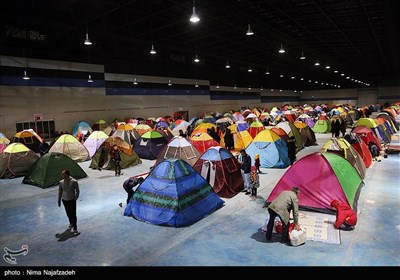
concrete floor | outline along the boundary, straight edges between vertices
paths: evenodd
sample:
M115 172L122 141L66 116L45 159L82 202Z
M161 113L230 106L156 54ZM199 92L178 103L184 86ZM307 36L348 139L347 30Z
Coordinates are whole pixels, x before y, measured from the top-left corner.
M0 180L0 249L20 250L22 245L29 245L29 254L16 256L17 264L11 265L2 258L0 266L203 266L400 266L400 154L393 154L379 162L375 162L368 170L359 200L359 208L358 223L354 231L341 231L341 245L331 244L308 240L305 245L297 247L286 246L278 242L267 243L261 229L268 215L267 209L262 207L266 198L287 169L261 169L265 173L260 175L259 197L255 200L242 193L230 199L225 199L225 206L189 227L179 228L162 227L145 223L123 215L124 208L118 206L122 201L125 208L126 194L122 187L123 182L130 176L148 172L154 161L143 160L142 164L124 170L122 177L114 177L114 171L99 171L89 169L90 160L80 164L90 177L79 180L81 191L77 209L79 236L72 237L64 232L69 224L63 207L57 207L57 186L46 189L42 189L31 185L22 184L22 177L9 180ZM319 150L331 136L317 134L318 146L307 147L299 152L298 158ZM274 239L279 240L278 235Z

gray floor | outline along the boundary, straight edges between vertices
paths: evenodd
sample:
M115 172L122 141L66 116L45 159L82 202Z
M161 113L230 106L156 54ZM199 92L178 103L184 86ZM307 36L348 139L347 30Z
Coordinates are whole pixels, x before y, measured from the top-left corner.
M29 254L16 256L17 266L400 266L400 186L399 182L400 162L400 155L392 154L380 162L376 162L369 168L359 200L358 224L354 231L341 231L341 245L311 241L307 241L305 245L297 247L290 247L277 242L267 243L261 229L268 215L267 209L262 207L265 200L279 179L288 169L262 169L265 173L260 175L261 185L258 199L252 200L243 193L225 201L225 206L193 225L183 228L174 228L152 225L123 216L123 209L117 205L126 200L126 194L121 185L128 177L149 171L154 162L145 160L140 165L123 170L124 175L115 178L113 171L100 171L88 169L89 161L80 164L90 177L78 181L82 190L78 203L78 226L81 234L73 238L63 233L69 224L63 208L57 207L57 187L43 189L30 185L21 184L22 177L10 180L0 180L0 249L20 250L22 245L29 245ZM330 135L317 135L319 145L303 149L298 155L298 158L318 150L329 139ZM11 266L2 259L1 266Z

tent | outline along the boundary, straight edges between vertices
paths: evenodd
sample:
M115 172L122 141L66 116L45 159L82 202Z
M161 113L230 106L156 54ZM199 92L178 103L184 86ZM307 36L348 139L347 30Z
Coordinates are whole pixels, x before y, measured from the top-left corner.
M331 125L330 121L327 116L323 115L321 115L318 119L316 123L315 121L313 128L312 126L312 130L316 133L330 133L331 131Z
M31 129L26 129L15 134L13 138L11 139L11 143L21 143L31 150L36 153L40 153L40 145L43 141L43 140L36 132Z
M306 147L313 145L317 145L316 141L316 137L314 132L305 122L299 121L295 121L294 124L298 129L301 136L303 142Z
M356 211L359 194L363 183L361 178L356 170L347 160L340 156L330 153L320 153L316 152L308 155L295 162L286 172L281 178L272 191L266 201L267 206L284 190L289 190L294 186L298 186L300 190L299 197L299 205L301 209L323 212L332 214L336 212L329 204L334 198L347 203Z
M285 131L289 138L293 136L295 139L296 147L297 149L301 149L304 147L304 143L300 134L299 130L293 123L286 121L276 124L278 125L275 126L281 128Z
M168 142L163 136L162 134L156 131L149 131L145 133L135 142L134 149L134 151L138 154L140 158L145 159L153 160L156 159L159 154Z
M136 190L124 213L125 216L132 216L139 220L153 224L177 227L186 226L195 223L210 214L223 205L223 200L216 195L211 186L196 170L185 161L178 159L165 159L156 166Z
M258 121L255 121L250 124L249 132L252 138L255 138L257 134L261 131L265 129L262 123Z
M344 138L348 141L357 152L360 156L364 163L366 168L368 168L372 163L373 159L368 146L365 143L358 135L354 133L349 133L351 134L346 134Z
M77 138L79 138L85 136L88 132L91 133L93 131L91 127L87 122L83 121L77 121L73 126L71 135Z
M93 131L90 135L85 141L83 145L85 146L89 153L89 155L91 158L100 146L108 137L108 135L102 131Z
M13 143L8 145L6 149L0 155L0 178L4 179L5 178L13 178L21 176L24 176L35 162L40 157L22 143Z
M370 142L374 143L378 148L380 150L382 150L382 146L377 136L374 131L370 128L366 126L362 125L358 126L357 126L352 129L351 132L357 134L364 142L364 143L368 146Z
M104 142L96 152L93 156L89 168L96 169L100 168L107 170L115 170L115 167L114 163L111 159L111 147ZM134 150L129 153L125 153L124 150L121 150L121 160L120 165L122 170L123 169L142 163L138 155Z
M122 124L117 127L117 128L112 134L113 137L118 137L122 139L130 145L133 145L138 138L140 137L139 133L135 130L131 124Z
M156 165L165 159L170 158L175 158L182 159L189 163L192 167L200 157L199 151L187 140L183 137L179 136L174 136L168 143L159 154L157 157L155 165Z
M241 166L236 157L232 155L230 151L221 147L212 147L202 154L200 158L193 167L199 173L212 185L214 192L218 194L218 196L225 198L231 198L244 189L244 184L241 172Z
M326 142L323 146L321 150L323 152L327 152L334 153L343 157L349 161L357 171L361 177L361 178L365 178L366 172L366 167L361 157L355 149L351 145L348 141L343 138L332 138Z
M2 133L0 131L0 153L2 153L6 148L10 142L10 140L6 138L6 136Z
M92 126L92 130L95 131L103 131L106 135L110 135L111 131L112 133L112 128L108 125L106 121L99 119L101 120L96 121Z
M52 153L48 153L39 158L32 166L26 174L22 182L22 183L27 184L34 185L43 188L47 188L54 185L58 184L61 179L61 172L67 168L70 172L71 176L76 179L84 178L88 176L85 172L76 162L66 155L61 153L54 152Z
M198 134L192 135L191 140L192 145L202 154L203 153L211 147L215 146L219 146L219 143L214 140L208 133L200 132Z
M72 159L78 162L85 161L90 159L90 156L88 151L85 146L78 141L74 136L67 134L62 134L51 147L49 150L49 153L53 152L57 152L62 153L67 155Z
M246 153L250 155L253 160L256 154L259 154L261 167L270 168L285 168L291 164L288 157L288 150L286 142L279 137L276 133L269 129L266 129L258 133L258 134L246 149Z
M246 148L252 141L253 139L247 129L249 129L250 126L244 121L237 121L236 123L228 127L233 135L234 139L234 145L235 151L239 151ZM225 144L224 137L221 137L221 141L220 142L221 146L225 147Z

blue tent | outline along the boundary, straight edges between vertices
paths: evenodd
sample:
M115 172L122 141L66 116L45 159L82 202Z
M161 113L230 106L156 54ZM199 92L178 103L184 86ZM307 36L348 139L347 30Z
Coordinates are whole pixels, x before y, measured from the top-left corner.
M253 160L256 154L259 154L261 167L270 168L285 168L291 164L288 157L288 151L286 142L279 137L276 133L269 129L265 129L267 130L260 131L250 144L246 149L246 153L250 155Z
M200 220L222 206L224 202L218 196L213 190L211 185L195 170L186 161L179 159L165 159L156 166L135 192L133 197L126 207L124 216L132 216L139 220L153 224L177 227L190 225Z

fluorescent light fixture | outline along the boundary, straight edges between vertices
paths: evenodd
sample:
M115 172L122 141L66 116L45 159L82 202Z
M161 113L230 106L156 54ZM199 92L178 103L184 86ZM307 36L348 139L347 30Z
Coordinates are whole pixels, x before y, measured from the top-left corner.
M200 61L197 54L196 53L194 60L195 63L199 63Z
M193 0L193 3L192 14L190 18L190 22L195 23L199 22L200 20L200 19L197 14L196 11L195 3Z
M317 61L319 60L317 60L314 65L317 66L319 66L321 64Z
M304 55L303 51L300 57L300 60L305 60L306 58Z
M225 68L228 69L230 68L229 62L227 61Z

